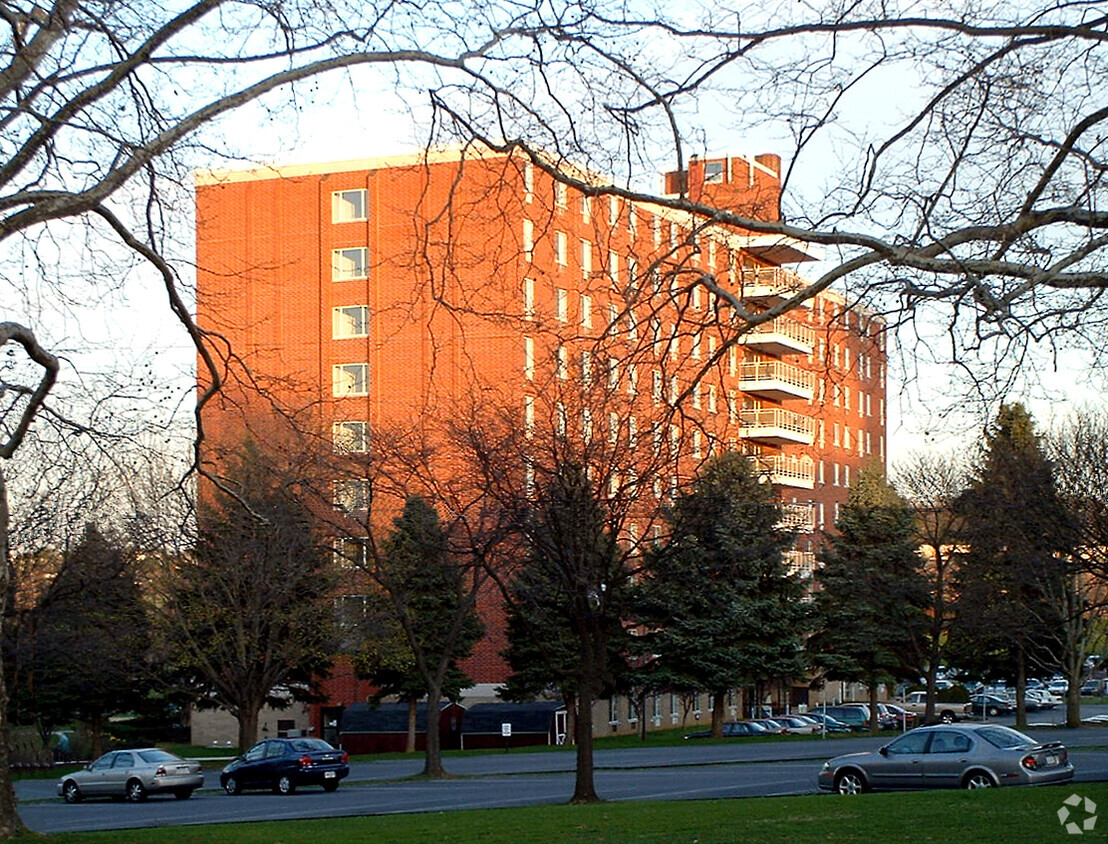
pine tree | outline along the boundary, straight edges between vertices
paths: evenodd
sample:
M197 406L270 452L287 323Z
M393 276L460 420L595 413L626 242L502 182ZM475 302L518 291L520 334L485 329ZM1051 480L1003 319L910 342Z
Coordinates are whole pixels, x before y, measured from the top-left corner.
M879 685L904 678L910 670L913 641L925 635L925 609L928 603L928 588L914 540L913 512L889 485L878 467L864 467L836 523L837 534L832 534L817 556L822 564L817 573L816 630L807 643L814 664L822 669L828 679L865 683L870 689L871 712L875 712ZM877 731L876 718L871 718L871 729Z

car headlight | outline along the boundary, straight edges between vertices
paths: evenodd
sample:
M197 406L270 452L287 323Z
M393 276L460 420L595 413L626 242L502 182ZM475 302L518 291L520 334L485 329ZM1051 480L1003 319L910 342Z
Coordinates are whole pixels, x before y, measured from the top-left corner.
M829 771L831 767L830 762L831 761L828 761L823 764L822 769L824 771Z

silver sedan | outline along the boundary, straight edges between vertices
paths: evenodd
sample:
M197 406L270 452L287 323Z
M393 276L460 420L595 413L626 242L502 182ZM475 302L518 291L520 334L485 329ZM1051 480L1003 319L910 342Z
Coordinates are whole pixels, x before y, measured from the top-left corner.
M125 798L132 802L142 802L149 794L172 793L177 799L187 799L195 789L204 785L200 762L186 760L158 748L137 749L113 751L102 756L82 770L62 776L57 785L58 793L68 803L76 803L88 797L102 797Z
M843 755L829 760L818 774L819 789L845 794L854 794L870 790L912 789L944 787L963 788L982 788L1012 785L1034 785L1070 781L1075 774L1066 749L1060 742L1042 744L1011 728L993 724L974 725L939 725L914 729L876 751Z

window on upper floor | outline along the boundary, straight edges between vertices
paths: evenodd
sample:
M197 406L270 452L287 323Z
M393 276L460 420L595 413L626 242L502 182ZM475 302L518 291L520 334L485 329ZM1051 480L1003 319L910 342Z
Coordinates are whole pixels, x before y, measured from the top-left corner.
M560 266L566 266L567 262L567 237L565 233L560 231L554 231L554 256L556 264Z
M710 161L705 163L704 168L704 179L705 183L719 183L723 181L724 173L724 162L720 161Z
M567 291L563 288L555 288L555 316L558 321L562 322L566 322L568 318L568 296Z
M367 193L366 189L350 189L332 192L332 222L336 223L367 220Z
M368 363L349 363L333 365L333 395L337 397L360 396L368 395L369 390L368 369Z
M345 421L334 423L332 427L333 450L338 453L367 453L369 443L369 424L365 421Z
M341 339L368 336L368 306L361 305L333 307L333 339Z
M567 188L565 184L560 182L554 182L554 190L555 206L559 209L565 209L567 204Z
M591 218L591 198L587 195L582 194L579 201L580 212L583 222L589 222Z
M592 245L590 241L586 240L580 240L580 263L583 277L588 279L592 271Z
M340 281L368 277L368 249L364 247L350 247L332 250L332 277L334 281Z
M334 551L334 560L336 565L341 568L365 568L368 561L366 540L342 537L335 540Z
M534 338L527 336L524 339L524 375L527 380L532 380L534 376L535 353Z
M366 479L343 479L335 482L334 493L334 502L336 506L348 513L354 513L363 512L369 510L370 494L370 482Z
M524 201L529 203L533 200L534 182L534 165L530 162L526 162L523 170L524 192Z
M580 323L583 328L592 329L592 317L591 296L587 294L581 294L580 299Z
M532 319L534 316L535 302L535 283L533 279L526 277L523 281L523 314L526 319Z
M525 260L529 262L533 261L534 253L534 226L532 221L528 219L522 220L522 247Z

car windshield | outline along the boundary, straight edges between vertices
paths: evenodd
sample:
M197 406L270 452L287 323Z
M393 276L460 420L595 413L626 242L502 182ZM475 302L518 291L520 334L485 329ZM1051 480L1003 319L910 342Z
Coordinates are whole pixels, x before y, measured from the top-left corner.
M1034 740L1019 731L1003 726L991 726L979 729L977 733L991 744L1000 749L1009 749L1037 744Z
M159 749L154 749L141 752L137 754L142 760L148 763L155 764L165 762L172 762L181 761L180 757Z

